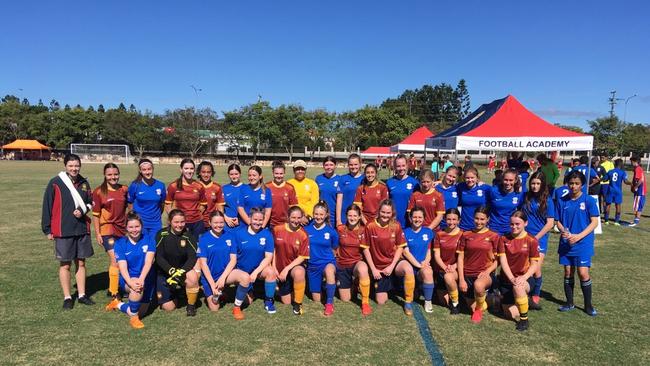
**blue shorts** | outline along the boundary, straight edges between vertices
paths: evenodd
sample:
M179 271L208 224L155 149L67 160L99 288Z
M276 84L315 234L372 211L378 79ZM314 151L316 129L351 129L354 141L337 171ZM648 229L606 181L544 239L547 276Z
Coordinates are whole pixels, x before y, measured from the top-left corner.
M633 211L638 212L642 212L644 208L645 204L645 195L636 195L635 193L634 197L633 206Z
M324 263L326 264L316 265L309 264L307 267L307 276L309 288L311 293L320 293L321 291L324 273L326 267L331 264L335 266L335 263Z
M347 268L338 268L337 266L336 272L337 286L341 289L351 289L354 284L354 266Z
M621 205L623 201L623 196L622 192L615 191L611 190L610 189L608 193L605 197L605 201L608 206L612 203Z
M106 252L107 252L114 249L114 245L116 240L120 238L118 236L110 235L109 235L102 236L103 242L102 246L103 246Z
M150 225L144 225L142 229L142 234L150 237L155 239L155 238L157 234L162 228L162 224L158 223L157 225L153 225L149 226Z
M560 255L559 259L559 263L564 266L583 267L591 267L591 256L574 256Z
M548 233L546 234L538 240L538 245L539 243L538 249L540 254L544 254L545 255L547 254L548 246L548 241L549 235Z
M465 278L465 282L466 282L468 286L467 292L463 294L466 298L473 299L474 297L474 283L478 277L479 276L466 276ZM494 272L490 274L490 275L492 286L486 289L486 293L491 288L496 286L496 277L494 273Z
M386 276L382 274L382 275L381 279L377 280L373 279L374 283L375 291L377 293L387 293L393 289L393 284L396 280L395 276L394 275Z
M143 295L139 303L150 303L153 297L156 287L156 278L155 273L150 272L150 273L145 280ZM122 292L126 292L126 283L123 277L120 274L119 281L119 286Z
M213 290L210 286L209 282L208 282L206 277L202 275L200 279L200 286L202 287L205 297L208 297L213 295ZM220 273L213 273L212 276L216 283L216 281L223 273L224 272Z

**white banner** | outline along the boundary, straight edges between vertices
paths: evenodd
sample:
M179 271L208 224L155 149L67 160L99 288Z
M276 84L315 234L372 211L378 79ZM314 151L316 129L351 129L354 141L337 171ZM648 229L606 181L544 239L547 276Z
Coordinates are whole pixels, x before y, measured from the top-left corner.
M435 138L427 139L427 148L434 148L464 150L485 150L508 151L553 151L557 150L568 151L588 151L593 149L593 136L563 137L479 137L458 136L446 138Z

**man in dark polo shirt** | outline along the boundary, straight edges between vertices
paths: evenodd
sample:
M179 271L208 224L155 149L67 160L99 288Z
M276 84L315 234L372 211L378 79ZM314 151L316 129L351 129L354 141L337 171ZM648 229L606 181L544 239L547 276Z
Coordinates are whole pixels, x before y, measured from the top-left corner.
M86 270L85 261L94 254L90 238L90 219L88 215L91 211L92 205L92 192L88 181L80 175L81 162L79 156L72 154L67 154L64 159L65 170L50 180L45 190L42 209L42 229L47 238L55 242L55 258L60 262L59 273L60 284L64 295L63 309L68 310L72 309L74 303L71 294L71 277L70 270L71 264L74 260L76 270L75 275L78 293L78 302L87 305L94 305L93 300L85 294Z

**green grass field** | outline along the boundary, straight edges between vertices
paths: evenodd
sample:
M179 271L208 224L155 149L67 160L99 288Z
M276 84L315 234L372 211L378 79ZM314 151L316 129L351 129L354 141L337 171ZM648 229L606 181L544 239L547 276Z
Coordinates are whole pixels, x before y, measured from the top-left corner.
M259 300L246 310L246 319L240 323L233 320L230 305L216 313L210 313L203 305L195 318L187 318L183 310L170 313L155 311L144 319L145 329L137 331L131 329L124 314L103 312L107 284L106 257L101 248L95 244L96 255L88 261L88 291L98 303L91 307L76 304L74 311L64 312L61 308L62 298L57 276L58 263L54 260L52 243L46 240L40 228L42 194L47 181L63 168L62 163L42 162L3 162L0 166L3 187L0 196L4 213L0 218L0 364L78 364L82 365L129 364L183 365L216 364L347 364L394 365L431 363L415 319L405 316L396 301L379 308L372 302L375 312L368 318L361 318L358 305L335 302L336 312L332 318L322 317L322 305L306 300L304 317L294 317L289 306L280 305L277 315L266 315ZM600 315L593 319L578 310L565 314L555 310L563 298L561 267L557 263L557 234L551 236L549 253L545 266L543 311L530 312L531 329L522 335L515 331L513 323L488 314L480 325L472 325L467 314L451 318L446 308L437 307L432 315L423 313L447 365L485 364L647 364L650 357L650 326L647 296L650 292L650 278L645 262L650 256L650 220L645 216L638 228L606 226L597 239L593 270L594 301ZM81 171L95 188L102 180L101 164L84 164ZM156 177L167 183L178 175L178 166L156 166ZM122 183L127 183L135 176L136 166L122 166ZM631 198L627 195L622 220L631 220ZM217 181L225 183L224 168L217 171ZM576 284L576 303L581 305L581 291Z

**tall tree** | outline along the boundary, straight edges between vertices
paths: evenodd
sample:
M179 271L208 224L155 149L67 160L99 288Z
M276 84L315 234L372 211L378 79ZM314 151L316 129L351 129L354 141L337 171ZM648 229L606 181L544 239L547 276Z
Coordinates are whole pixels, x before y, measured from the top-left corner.
M623 124L616 115L612 117L604 117L589 121L588 122L591 129L590 132L594 137L594 144L598 150L607 152L610 156L619 151L622 143L621 134L623 130Z

